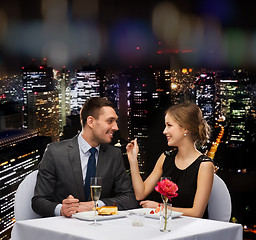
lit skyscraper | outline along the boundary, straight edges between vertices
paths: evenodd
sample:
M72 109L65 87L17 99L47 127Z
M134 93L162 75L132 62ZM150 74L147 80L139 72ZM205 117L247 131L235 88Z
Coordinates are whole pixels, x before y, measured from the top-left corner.
M23 95L24 101L24 128L28 128L31 129L31 128L28 123L29 114L28 109L28 96L30 93L41 92L49 91L53 91L54 89L53 71L51 67L47 67L47 65L44 65L38 66L34 64L27 67L22 67L22 74L23 84L24 92L23 90L24 96Z
M39 137L36 131L24 130L7 130L5 131L0 131L0 239L7 239L10 234L11 227L12 227L15 221L14 216L14 197L18 186L23 179L30 173L37 168L39 162L42 156L46 146L50 141L50 139L46 137Z
M79 114L79 112L83 105L86 99L90 97L100 97L102 94L101 87L103 80L103 75L101 69L100 69L96 67L83 67L82 70L77 70L75 78L71 86L71 113L75 115Z
M144 166L145 162L146 155L145 144L148 138L149 134L149 130L151 123L152 109L154 109L153 102L153 93L155 93L155 80L152 68L148 68L144 69L140 68L132 68L126 76L127 78L127 103L128 125L128 136L129 140L137 138L140 146L140 152L138 157L138 161L141 173L141 174L145 174Z
M255 138L256 134L255 125L255 106L253 103L255 93L253 93L253 85L255 88L255 80L254 75L242 70L234 70L230 71L223 71L217 72L216 91L217 106L218 119L224 127L224 135L219 147L220 151L216 153L215 159L222 168L237 169L246 169L251 167L255 168L255 162L249 160L255 158Z
M58 141L60 137L59 114L59 99L57 91L49 91L47 92L36 92L28 94L28 124L30 128L38 131L40 136L48 136L52 137L52 141Z
M205 119L210 125L214 125L215 117L215 77L213 73L201 73L199 77L198 76L195 82L195 86L196 92L195 90L196 99L196 103L201 109L203 113Z
M192 69L187 69L185 68L181 70L165 70L164 74L165 78L165 82L167 83L167 87L168 87L165 92L169 94L169 99L168 103L170 107L170 105L178 104L182 102L193 102L195 101L194 84L194 75L193 77Z
M222 114L225 116L228 128L228 140L234 142L244 142L247 134L246 123L249 116L250 111L252 104L252 99L250 96L248 86L244 79L232 78L234 79L220 79L219 88L219 99L221 99L221 106Z
M71 114L70 103L70 73L65 67L60 71L54 71L55 79L56 79L58 83L56 89L57 87L59 98L59 103L60 123L60 128L61 134L65 125L66 127L66 117L70 115Z
M117 80L119 80L118 75L112 74L111 76L104 78L103 83L103 90L102 97L105 97L112 102L115 106L117 111L119 111L120 107L119 105L120 97L120 82Z

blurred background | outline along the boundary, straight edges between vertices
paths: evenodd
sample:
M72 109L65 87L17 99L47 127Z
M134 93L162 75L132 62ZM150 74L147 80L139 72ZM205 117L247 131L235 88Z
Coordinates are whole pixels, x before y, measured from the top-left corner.
M0 20L1 72L5 72L11 68L16 69L32 58L47 58L48 64L58 69L64 65L72 67L90 63L93 64L100 63L107 66L119 67L137 63L156 62L155 54L160 52L178 55L178 60L185 65L189 63L198 66L240 66L254 67L256 62L255 55L256 47L255 16L256 6L250 6L241 0L234 1L228 0L204 1L200 0L144 1L135 2L126 0L122 1L108 0L103 1L97 0L58 0L48 1L12 0L8 1L2 0L0 4Z

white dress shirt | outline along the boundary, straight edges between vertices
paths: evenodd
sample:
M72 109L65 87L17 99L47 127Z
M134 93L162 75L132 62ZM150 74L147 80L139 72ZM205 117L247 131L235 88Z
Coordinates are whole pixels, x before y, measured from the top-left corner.
M91 154L89 150L92 148L83 138L81 134L81 132L78 137L78 142L80 155L81 165L83 177L83 181L85 182L86 175L88 162L89 158ZM97 151L95 152L96 166L97 166L98 157L99 153L100 145L96 147Z
M91 154L89 150L92 148L83 138L81 134L81 132L78 136L78 141L79 149L81 164L83 178L83 182L85 182L86 175L88 162L89 158ZM63 204L58 204L55 209L54 214L55 212L55 216L60 216L60 212L62 205ZM98 158L100 147L100 145L96 147L97 150L95 154L96 163L96 167L97 165ZM98 202L98 206L100 207L105 205L105 203L99 200Z

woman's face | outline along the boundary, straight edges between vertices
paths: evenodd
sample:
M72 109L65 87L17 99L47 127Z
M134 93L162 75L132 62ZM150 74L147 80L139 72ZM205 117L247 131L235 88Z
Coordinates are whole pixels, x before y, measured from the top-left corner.
M185 137L184 134L187 133L187 130L181 127L173 118L168 112L165 117L165 128L163 132L163 134L167 137L168 145L169 146L179 146L182 141L184 138Z

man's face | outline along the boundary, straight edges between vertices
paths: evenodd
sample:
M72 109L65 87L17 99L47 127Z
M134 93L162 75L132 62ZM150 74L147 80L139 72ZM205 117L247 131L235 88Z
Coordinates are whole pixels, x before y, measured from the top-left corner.
M93 123L92 133L93 141L98 143L99 144L106 143L110 143L112 140L114 132L118 130L117 121L118 117L115 111L112 107L111 107L106 106L101 108L100 113L98 119L94 118Z

